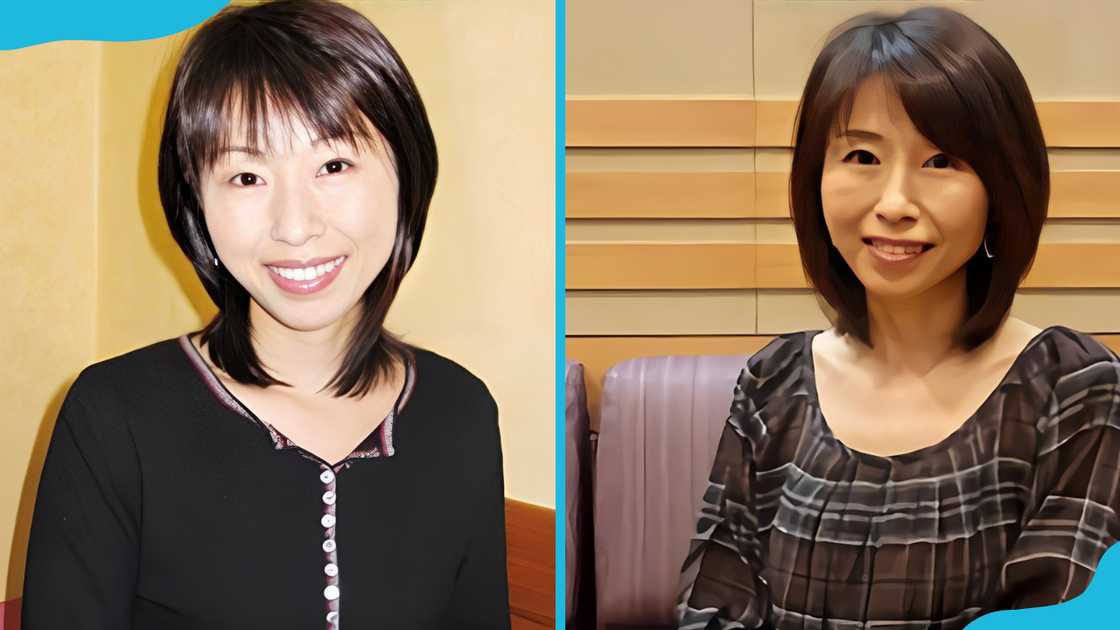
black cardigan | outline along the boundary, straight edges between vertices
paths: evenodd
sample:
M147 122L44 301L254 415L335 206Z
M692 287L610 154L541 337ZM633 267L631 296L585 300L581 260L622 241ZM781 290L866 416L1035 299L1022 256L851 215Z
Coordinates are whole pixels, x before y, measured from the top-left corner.
M483 383L462 367L434 353L417 349L410 394L402 407L385 419L352 455L333 467L299 448L248 411L220 383L185 337L164 341L85 368L66 396L48 450L32 524L23 600L24 630L308 629L346 627L350 629L509 628L502 467L496 405Z

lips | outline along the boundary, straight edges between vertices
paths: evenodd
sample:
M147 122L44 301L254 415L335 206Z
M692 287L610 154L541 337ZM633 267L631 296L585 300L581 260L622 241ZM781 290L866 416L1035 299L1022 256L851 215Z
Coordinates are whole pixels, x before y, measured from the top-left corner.
M863 239L864 243L883 251L900 254L907 253L912 254L921 253L933 247L930 243L920 241L891 239L879 237L868 237Z
M290 293L304 295L318 292L328 287L340 273L348 259L347 255L332 259L314 259L308 262L306 267L292 267L274 264L265 265L270 277L282 290ZM311 264L321 260L325 261L312 266Z
M934 246L932 244L920 241L889 239L877 237L870 237L862 239L874 256L886 262L902 262L916 259Z

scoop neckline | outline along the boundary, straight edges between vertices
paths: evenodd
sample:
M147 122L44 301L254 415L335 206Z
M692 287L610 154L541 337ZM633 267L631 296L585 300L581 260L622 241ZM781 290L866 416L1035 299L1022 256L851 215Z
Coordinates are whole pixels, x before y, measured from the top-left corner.
M282 448L285 444L308 457L329 467L336 468L355 458L367 458L357 450L368 438L364 438L347 456L333 464L320 456L302 447L271 424L261 418L238 398L222 381L210 366L192 340L192 336L200 334L201 330L183 334L180 338L180 346L186 346L183 351L189 351L188 359L206 372L196 372L214 395L220 391L223 395L215 395L219 404L228 409L261 425L271 436L276 448ZM406 365L405 378L402 388L389 411L373 428L369 435L376 433L387 423L391 424L396 420L411 399L416 382L416 361L407 361ZM392 456L394 448L390 446L384 456ZM281 444L276 443L277 439L282 440Z
M925 456L943 450L959 440L978 420L981 413L1010 380L1027 356L1033 353L1051 332L1063 328L1053 325L1044 328L1034 335L1017 355L1000 380L971 414L962 420L954 430L937 442L908 451L887 455L879 455L852 448L834 434L821 406L816 379L816 370L813 352L813 340L825 330L810 331L807 333L804 360L807 385L806 389L809 401L813 406L825 437L855 457L872 462L906 462L921 459Z

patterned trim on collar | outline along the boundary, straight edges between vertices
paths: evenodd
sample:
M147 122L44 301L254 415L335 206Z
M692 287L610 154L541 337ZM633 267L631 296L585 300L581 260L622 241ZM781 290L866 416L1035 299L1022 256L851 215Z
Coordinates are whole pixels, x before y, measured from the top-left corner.
M296 449L309 456L310 455L277 429L259 418L236 398L215 375L186 334L178 338L179 344L198 374L218 401L250 422L259 426L267 431L276 450L289 449ZM404 405L410 397L415 383L415 364L410 362L407 369L403 388L389 413L365 439L347 456L335 465L336 468L353 459L362 459L394 456L396 450L393 443L393 424ZM321 458L311 456L310 458L318 462Z

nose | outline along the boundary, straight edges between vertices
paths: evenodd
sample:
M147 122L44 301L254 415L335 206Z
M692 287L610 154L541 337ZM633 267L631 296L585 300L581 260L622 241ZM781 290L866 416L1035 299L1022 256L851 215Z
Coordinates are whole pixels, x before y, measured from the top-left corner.
M874 208L875 215L881 221L889 223L895 223L908 220L916 221L920 214L919 206L914 202L915 197L909 171L905 166L901 165L890 170L883 185L879 199Z
M274 240L298 247L323 233L325 224L319 204L309 185L296 181L276 184L271 202L272 208L272 223L270 236Z

